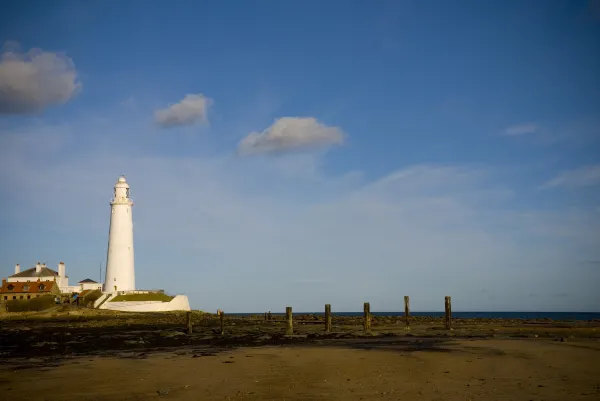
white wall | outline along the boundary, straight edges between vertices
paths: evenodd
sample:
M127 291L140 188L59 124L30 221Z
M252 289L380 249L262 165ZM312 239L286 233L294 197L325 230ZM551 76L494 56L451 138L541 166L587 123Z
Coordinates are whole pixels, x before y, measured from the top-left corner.
M102 290L102 284L100 283L79 283L79 292L86 290L95 290L97 289Z
M94 308L105 309L105 307L104 303L108 302L108 301L118 295L117 294L116 292L114 293L105 293L100 296L94 303L93 306ZM102 304L100 307L98 306Z
M69 293L79 292L80 287L78 286L59 286L60 292L68 294Z
M186 295L176 295L170 302L152 301L136 301L114 302L110 302L110 300L101 305L101 309L135 312L149 312L172 311L187 311L191 310L188 298Z

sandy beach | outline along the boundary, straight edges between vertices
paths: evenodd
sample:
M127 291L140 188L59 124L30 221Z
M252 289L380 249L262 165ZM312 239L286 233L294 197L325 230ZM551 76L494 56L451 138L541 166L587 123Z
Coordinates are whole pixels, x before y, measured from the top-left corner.
M200 314L194 315L194 331L192 335L185 334L183 314L140 315L72 311L63 313L3 317L0 332L0 400L141 400L159 398L182 400L594 400L600 399L600 344L598 333L599 322L455 321L453 331L444 330L440 319L415 319L408 332L397 318L374 318L372 333L364 333L360 326L360 318L336 318L333 333L324 333L319 317L305 316L296 318L294 336L285 336L283 321L264 322L256 318L227 317L224 336L218 332L219 322L215 315Z
M86 400L138 400L160 398L179 400L597 400L600 395L600 365L596 362L600 352L600 344L587 342L560 342L533 340L461 340L432 344L419 349L410 342L386 341L367 339L336 346L296 346L248 348L221 352L182 350L145 356L133 354L116 357L72 358L57 367L14 371L3 367L0 377L3 399Z

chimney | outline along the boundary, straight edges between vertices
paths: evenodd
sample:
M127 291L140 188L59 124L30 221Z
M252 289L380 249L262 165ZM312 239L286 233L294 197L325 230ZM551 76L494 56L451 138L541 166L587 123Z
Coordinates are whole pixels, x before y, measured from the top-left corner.
M37 261L36 268L36 273L40 273L41 271L41 264L38 262Z
M20 264L17 263L15 266L15 274L21 273L20 272Z
M58 265L58 275L60 278L64 278L66 275L65 269L66 270L64 262L61 261Z
M6 278L2 278L2 286L4 286L6 282Z

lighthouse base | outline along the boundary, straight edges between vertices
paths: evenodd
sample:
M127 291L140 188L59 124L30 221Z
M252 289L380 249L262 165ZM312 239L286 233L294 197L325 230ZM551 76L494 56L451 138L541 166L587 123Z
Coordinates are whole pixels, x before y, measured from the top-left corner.
M119 291L105 294L95 302L94 307L101 309L132 312L155 312L178 311L191 311L187 295L177 295L173 297L168 296L162 293L136 290L137 291Z

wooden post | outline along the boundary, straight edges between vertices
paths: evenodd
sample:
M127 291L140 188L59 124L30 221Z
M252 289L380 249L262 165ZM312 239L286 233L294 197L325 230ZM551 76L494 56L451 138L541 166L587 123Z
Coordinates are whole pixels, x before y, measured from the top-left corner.
M292 307L286 307L286 335L291 335L293 334L293 330L292 311Z
M190 335L191 335L193 330L192 321L192 313L193 312L189 311L187 313L187 334Z
M410 313L409 300L409 296L404 296L404 304L405 324L405 328L406 330L410 330Z
M330 304L326 304L325 307L325 332L330 333L332 330L332 323L331 310L331 306Z
M267 312L264 312L264 320L266 323L267 319Z
M449 330L452 329L451 318L451 297L446 295L445 300L445 328Z
M224 313L221 309L220 311L220 325L221 335L224 335Z
M367 301L364 304L364 328L365 332L370 332L371 330L371 322L370 305Z

